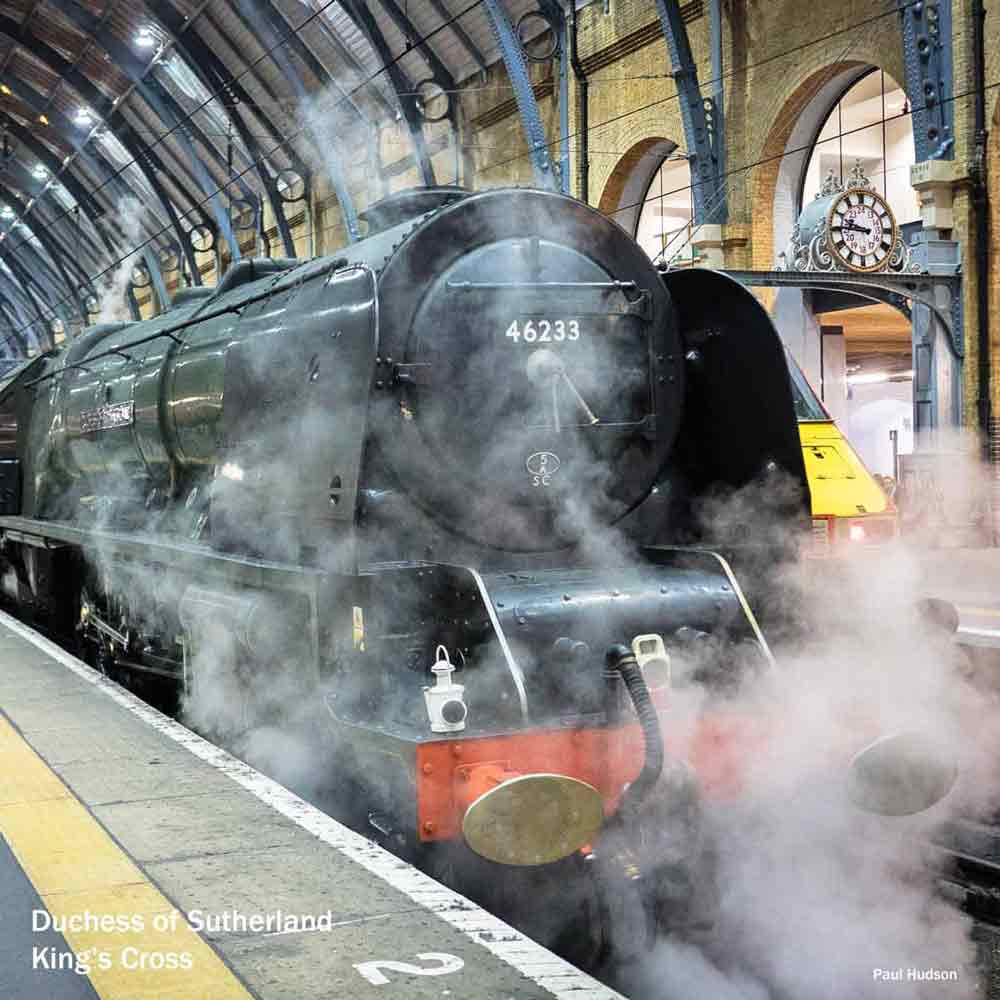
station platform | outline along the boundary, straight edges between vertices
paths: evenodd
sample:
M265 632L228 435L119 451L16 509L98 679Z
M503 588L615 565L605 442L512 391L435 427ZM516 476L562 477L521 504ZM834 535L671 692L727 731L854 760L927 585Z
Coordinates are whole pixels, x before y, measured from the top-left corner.
M619 996L479 907L355 833L248 766L158 712L16 620L0 612L0 996L7 1000L242 1000L304 1000L345 997L611 1000Z
M982 548L945 548L922 552L918 558L922 573L921 588L927 595L950 601L958 609L960 623L958 633L959 641L974 646L1000 648L1000 547Z

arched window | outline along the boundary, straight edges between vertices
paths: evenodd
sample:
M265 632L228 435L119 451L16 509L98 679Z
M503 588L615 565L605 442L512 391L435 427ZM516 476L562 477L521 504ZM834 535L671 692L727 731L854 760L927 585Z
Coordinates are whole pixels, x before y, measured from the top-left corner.
M846 90L830 112L817 138L803 176L801 204L805 205L817 194L829 172L846 181L855 165L859 161L866 175L886 198L900 224L919 221L919 205L916 194L910 186L910 169L915 157L910 109L905 93L893 79L880 70L873 70L856 81Z
M693 211L690 164L683 154L676 152L666 157L655 172L642 200L635 231L635 239L651 258L670 260L691 258L690 240Z

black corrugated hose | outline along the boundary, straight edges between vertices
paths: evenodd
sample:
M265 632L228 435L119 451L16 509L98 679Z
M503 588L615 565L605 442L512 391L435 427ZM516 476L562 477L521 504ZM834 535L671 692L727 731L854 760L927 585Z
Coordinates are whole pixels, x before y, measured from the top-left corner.
M664 748L658 716L644 679L633 652L623 644L611 645L606 654L606 665L609 670L618 670L628 691L642 730L644 743L644 759L642 768L637 778L629 786L622 799L621 812L635 811L658 781L664 765Z

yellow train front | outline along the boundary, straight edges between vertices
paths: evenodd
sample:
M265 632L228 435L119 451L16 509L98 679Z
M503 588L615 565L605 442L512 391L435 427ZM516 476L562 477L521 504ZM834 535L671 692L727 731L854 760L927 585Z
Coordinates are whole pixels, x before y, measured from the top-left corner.
M846 555L883 546L898 538L899 524L896 507L869 471L817 396L794 359L789 356L788 361L795 407L811 499L812 525L812 543L808 553L814 557Z

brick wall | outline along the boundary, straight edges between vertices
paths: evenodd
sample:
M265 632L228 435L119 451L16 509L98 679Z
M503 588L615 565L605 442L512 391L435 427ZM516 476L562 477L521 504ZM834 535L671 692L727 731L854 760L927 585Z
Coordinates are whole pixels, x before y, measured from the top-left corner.
M727 265L735 267L769 267L776 257L773 222L779 163L798 117L831 78L851 67L878 66L899 83L905 82L899 15L888 0L842 0L835 4L805 4L800 0L729 0L724 6L724 61L729 220L723 232ZM590 202L607 209L618 203L622 189L641 153L664 139L686 148L675 83L653 3L648 0L610 0L609 14L596 2L579 11L579 54L589 76ZM458 157L445 125L427 126L426 135L440 183L460 182L473 188L533 184L532 168L506 71L499 65L468 80L457 98L463 123ZM973 98L971 0L952 0L955 79L955 158L965 166L973 154ZM955 197L955 234L965 249L966 376L964 402L966 420L974 419L976 392L976 282L971 255L974 218L968 185L959 183ZM329 180L320 168L314 185L311 242L307 213L295 210L294 234L297 252L331 253L346 242L347 235ZM380 152L389 169L388 190L398 190L418 182L408 135L389 124L380 135ZM704 0L682 0L682 7L703 88L711 79L707 6ZM531 75L548 135L557 142L559 133L558 64L531 64ZM994 406L1000 414L1000 264L993 263L989 273L994 361ZM991 257L1000 262L1000 139L992 137L989 146L990 186L998 192L991 204ZM1000 83L1000 4L989 3L987 25L987 85ZM349 166L349 185L361 209L383 193L364 159ZM579 151L579 93L570 79L571 178L575 192ZM282 252L272 217L266 215L274 253ZM989 101L993 111L1000 88L994 85ZM994 114L989 127L1000 132L1000 122ZM206 279L214 277L208 260ZM556 145L549 152L558 161Z

